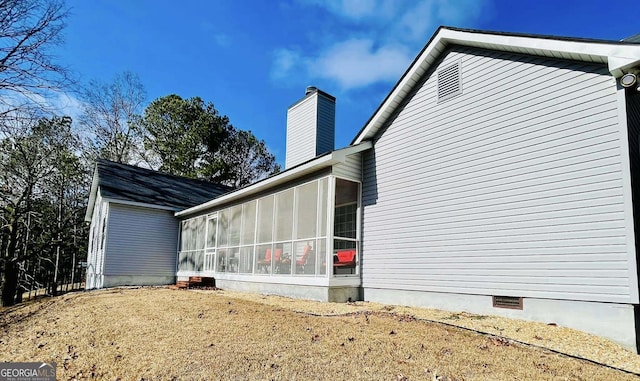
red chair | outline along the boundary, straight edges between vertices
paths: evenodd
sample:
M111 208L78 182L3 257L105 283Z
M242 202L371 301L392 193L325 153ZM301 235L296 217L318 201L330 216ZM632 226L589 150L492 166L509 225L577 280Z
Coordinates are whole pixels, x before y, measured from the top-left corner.
M306 264L309 256L312 250L312 248L310 245L306 245L303 251L303 253L301 257L296 259L296 270L304 272L304 267Z
M272 254L272 249L268 248L265 253L265 257L257 262L259 267L262 272L269 273L271 268ZM279 269L279 264L281 260L282 254L282 248L276 248L274 258L273 258L276 265L276 269Z
M272 253L272 249L268 248L265 253L265 257L261 260L260 259L257 263L259 266L261 271L264 270L263 272L267 272L268 268L271 264Z
M350 250L342 250L337 252L335 258L334 256L334 260L333 267L342 267L355 266L356 262L355 263L356 252L355 248Z

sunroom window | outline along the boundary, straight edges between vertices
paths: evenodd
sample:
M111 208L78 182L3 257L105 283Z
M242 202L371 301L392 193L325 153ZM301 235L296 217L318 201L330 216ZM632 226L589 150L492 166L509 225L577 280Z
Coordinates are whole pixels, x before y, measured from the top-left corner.
M215 267L217 240L217 215L212 215L207 217L206 234L206 245L204 257L204 271L213 271Z
M254 249L256 229L256 201L250 201L242 205L241 231L240 236L240 247L238 251L238 273L249 274L253 273L254 253Z
M205 244L205 226L206 216L202 216L181 222L181 248L178 260L178 267L180 270L193 271L202 271L203 269L204 252Z
M355 274L357 271L357 217L359 193L359 184L351 181L341 179L337 179L336 182L334 217L334 233L333 248L334 250L333 263L334 274Z
M182 222L179 271L217 273L228 273L283 276L327 276L327 270L333 268L330 274L357 274L357 248L358 230L357 215L359 208L359 184L351 181L326 177L216 211L205 216L196 217ZM334 221L327 221L332 207ZM329 194L335 194L335 199L329 200ZM334 184L335 193L331 191Z

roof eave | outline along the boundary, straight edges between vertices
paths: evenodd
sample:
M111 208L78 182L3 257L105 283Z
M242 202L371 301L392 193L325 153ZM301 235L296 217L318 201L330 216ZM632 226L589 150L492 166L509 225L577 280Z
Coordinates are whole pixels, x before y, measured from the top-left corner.
M431 66L448 46L455 45L469 46L494 50L513 51L518 48L526 50L528 54L544 56L554 56L561 53L569 55L574 59L585 59L594 62L607 63L609 72L616 78L622 76L626 70L640 64L640 44L617 43L598 40L570 39L555 39L549 36L522 35L453 29L440 27L425 46L380 106L354 139L351 144L356 144L373 138L379 129L393 113L397 106L400 105L413 86L419 79Z
M441 40L449 45L475 46L489 49L509 51L515 48L525 48L535 55L546 56L553 52L560 54L569 54L575 57L589 57L588 61L597 62L607 62L610 73L617 78L623 75L623 71L640 63L640 44L624 44L617 42L609 42L600 40L572 39L555 39L549 36L515 35L461 31L443 28Z
M372 147L371 142L364 142L357 145L353 145L334 151L303 164L292 168L279 174L249 186L227 194L207 202L175 213L175 217L184 217L190 215L243 198L253 195L273 187L284 184L301 177L320 170L345 161L347 156L361 152Z
M110 202L108 203L123 205L136 207L161 210L172 211L176 212L181 210L181 208L172 206L166 206L162 205L139 202L129 200L125 200L111 197L103 197L101 201Z

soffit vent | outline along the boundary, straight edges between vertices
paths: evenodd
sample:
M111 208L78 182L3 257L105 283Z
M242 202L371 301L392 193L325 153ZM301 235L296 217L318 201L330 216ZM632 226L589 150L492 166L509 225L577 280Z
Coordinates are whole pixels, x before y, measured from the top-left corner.
M523 301L522 297L495 296L493 296L493 307L504 308L514 309L518 309L523 310Z
M443 101L456 96L462 93L462 90L460 74L460 63L458 62L439 71L438 72L438 102Z

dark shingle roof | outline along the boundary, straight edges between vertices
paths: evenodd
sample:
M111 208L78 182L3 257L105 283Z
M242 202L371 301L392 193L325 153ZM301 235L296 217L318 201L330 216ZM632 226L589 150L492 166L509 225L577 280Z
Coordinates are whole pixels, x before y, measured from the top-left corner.
M118 200L148 204L172 208L179 210L194 206L213 199L232 190L232 188L214 183L171 175L143 168L99 159L97 165L98 183L102 197Z

